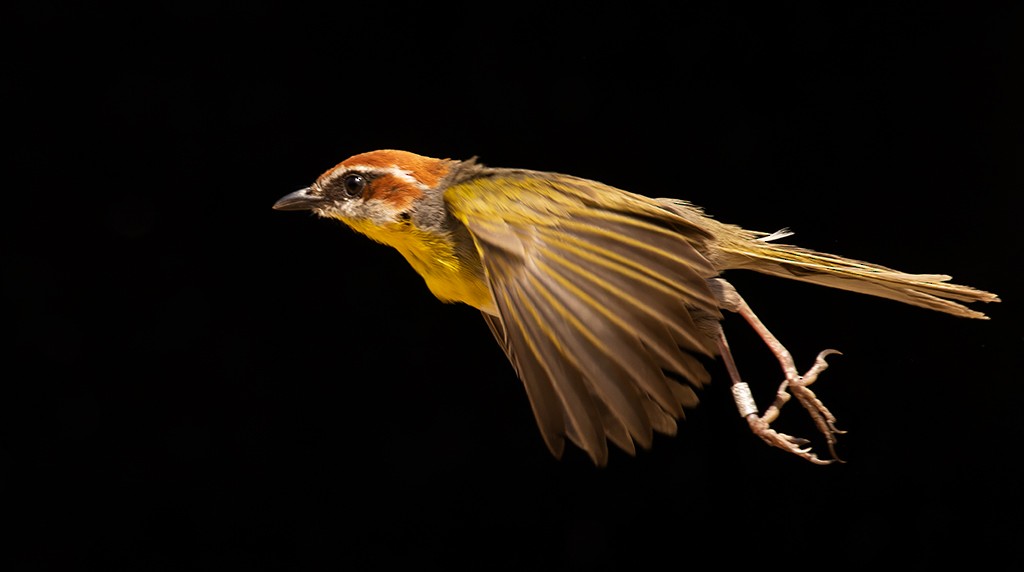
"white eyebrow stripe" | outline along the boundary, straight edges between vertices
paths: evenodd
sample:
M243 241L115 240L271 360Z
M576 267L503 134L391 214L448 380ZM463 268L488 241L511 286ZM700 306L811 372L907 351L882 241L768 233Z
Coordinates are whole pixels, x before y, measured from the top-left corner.
M389 174L405 182L412 184L422 190L426 190L430 187L422 183L412 176L411 171L406 170L395 167L384 167L360 165L351 165L339 170L339 173L352 172L357 172L371 174L379 174L377 173Z

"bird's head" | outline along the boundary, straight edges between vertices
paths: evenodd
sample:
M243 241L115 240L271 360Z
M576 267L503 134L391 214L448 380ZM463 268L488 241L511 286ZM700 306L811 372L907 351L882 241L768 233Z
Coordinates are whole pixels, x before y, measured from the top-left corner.
M444 190L480 171L474 160L462 161L430 158L403 151L379 150L353 156L343 161L323 174L310 186L284 196L273 205L277 210L311 210L321 216L339 219L350 227L374 240L396 248L426 281L432 292L441 300L466 303L474 307L493 312L492 296L484 280L479 256L466 228L455 220L445 203Z
M386 234L414 224L414 219L435 218L439 213L416 212L426 209L439 210L442 206L439 201L424 200L437 195L442 182L458 161L431 158L400 150L379 150L352 156L325 172L310 186L284 196L272 206L279 210L311 210L321 216L338 219L372 238L388 243Z

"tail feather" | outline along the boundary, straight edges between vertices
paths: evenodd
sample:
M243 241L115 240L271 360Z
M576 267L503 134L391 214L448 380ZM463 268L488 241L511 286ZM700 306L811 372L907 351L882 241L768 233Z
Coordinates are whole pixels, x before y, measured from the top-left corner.
M766 274L889 299L916 306L974 319L989 319L984 313L971 309L960 303L999 302L998 295L967 286L950 283L951 277L943 274L909 274L879 265L789 245L773 242L794 234L787 228L772 233L750 231L737 226L722 223L704 214L700 209L686 202L672 199L658 199L659 206L686 222L688 228L700 228L712 239L706 253L718 269L748 269Z
M951 276L939 274L909 274L879 265L793 246L776 244L761 240L723 246L731 254L729 267L750 269L762 273L885 298L962 317L988 319L984 313L971 309L960 303L987 302L999 302L999 298L994 294L967 286L950 283Z

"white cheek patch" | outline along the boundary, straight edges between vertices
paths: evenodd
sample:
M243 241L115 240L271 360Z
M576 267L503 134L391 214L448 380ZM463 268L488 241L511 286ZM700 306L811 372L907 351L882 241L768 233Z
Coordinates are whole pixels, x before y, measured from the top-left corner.
M384 201L377 199L372 199L367 201L363 201L358 205L358 209L363 217L378 224L382 224L395 222L397 214L394 207Z
M396 221L396 213L394 207L379 199L368 200L334 201L332 206L316 210L320 216L328 218L335 218L345 221L368 221L380 225L387 223L392 223Z

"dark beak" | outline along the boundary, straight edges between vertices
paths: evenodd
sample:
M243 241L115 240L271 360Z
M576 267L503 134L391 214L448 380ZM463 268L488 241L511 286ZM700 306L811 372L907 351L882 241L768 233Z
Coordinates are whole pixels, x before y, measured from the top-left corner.
M307 187L291 193L281 198L273 205L273 209L280 210L311 210L323 206L326 201L323 197L316 196L311 194L311 188Z

